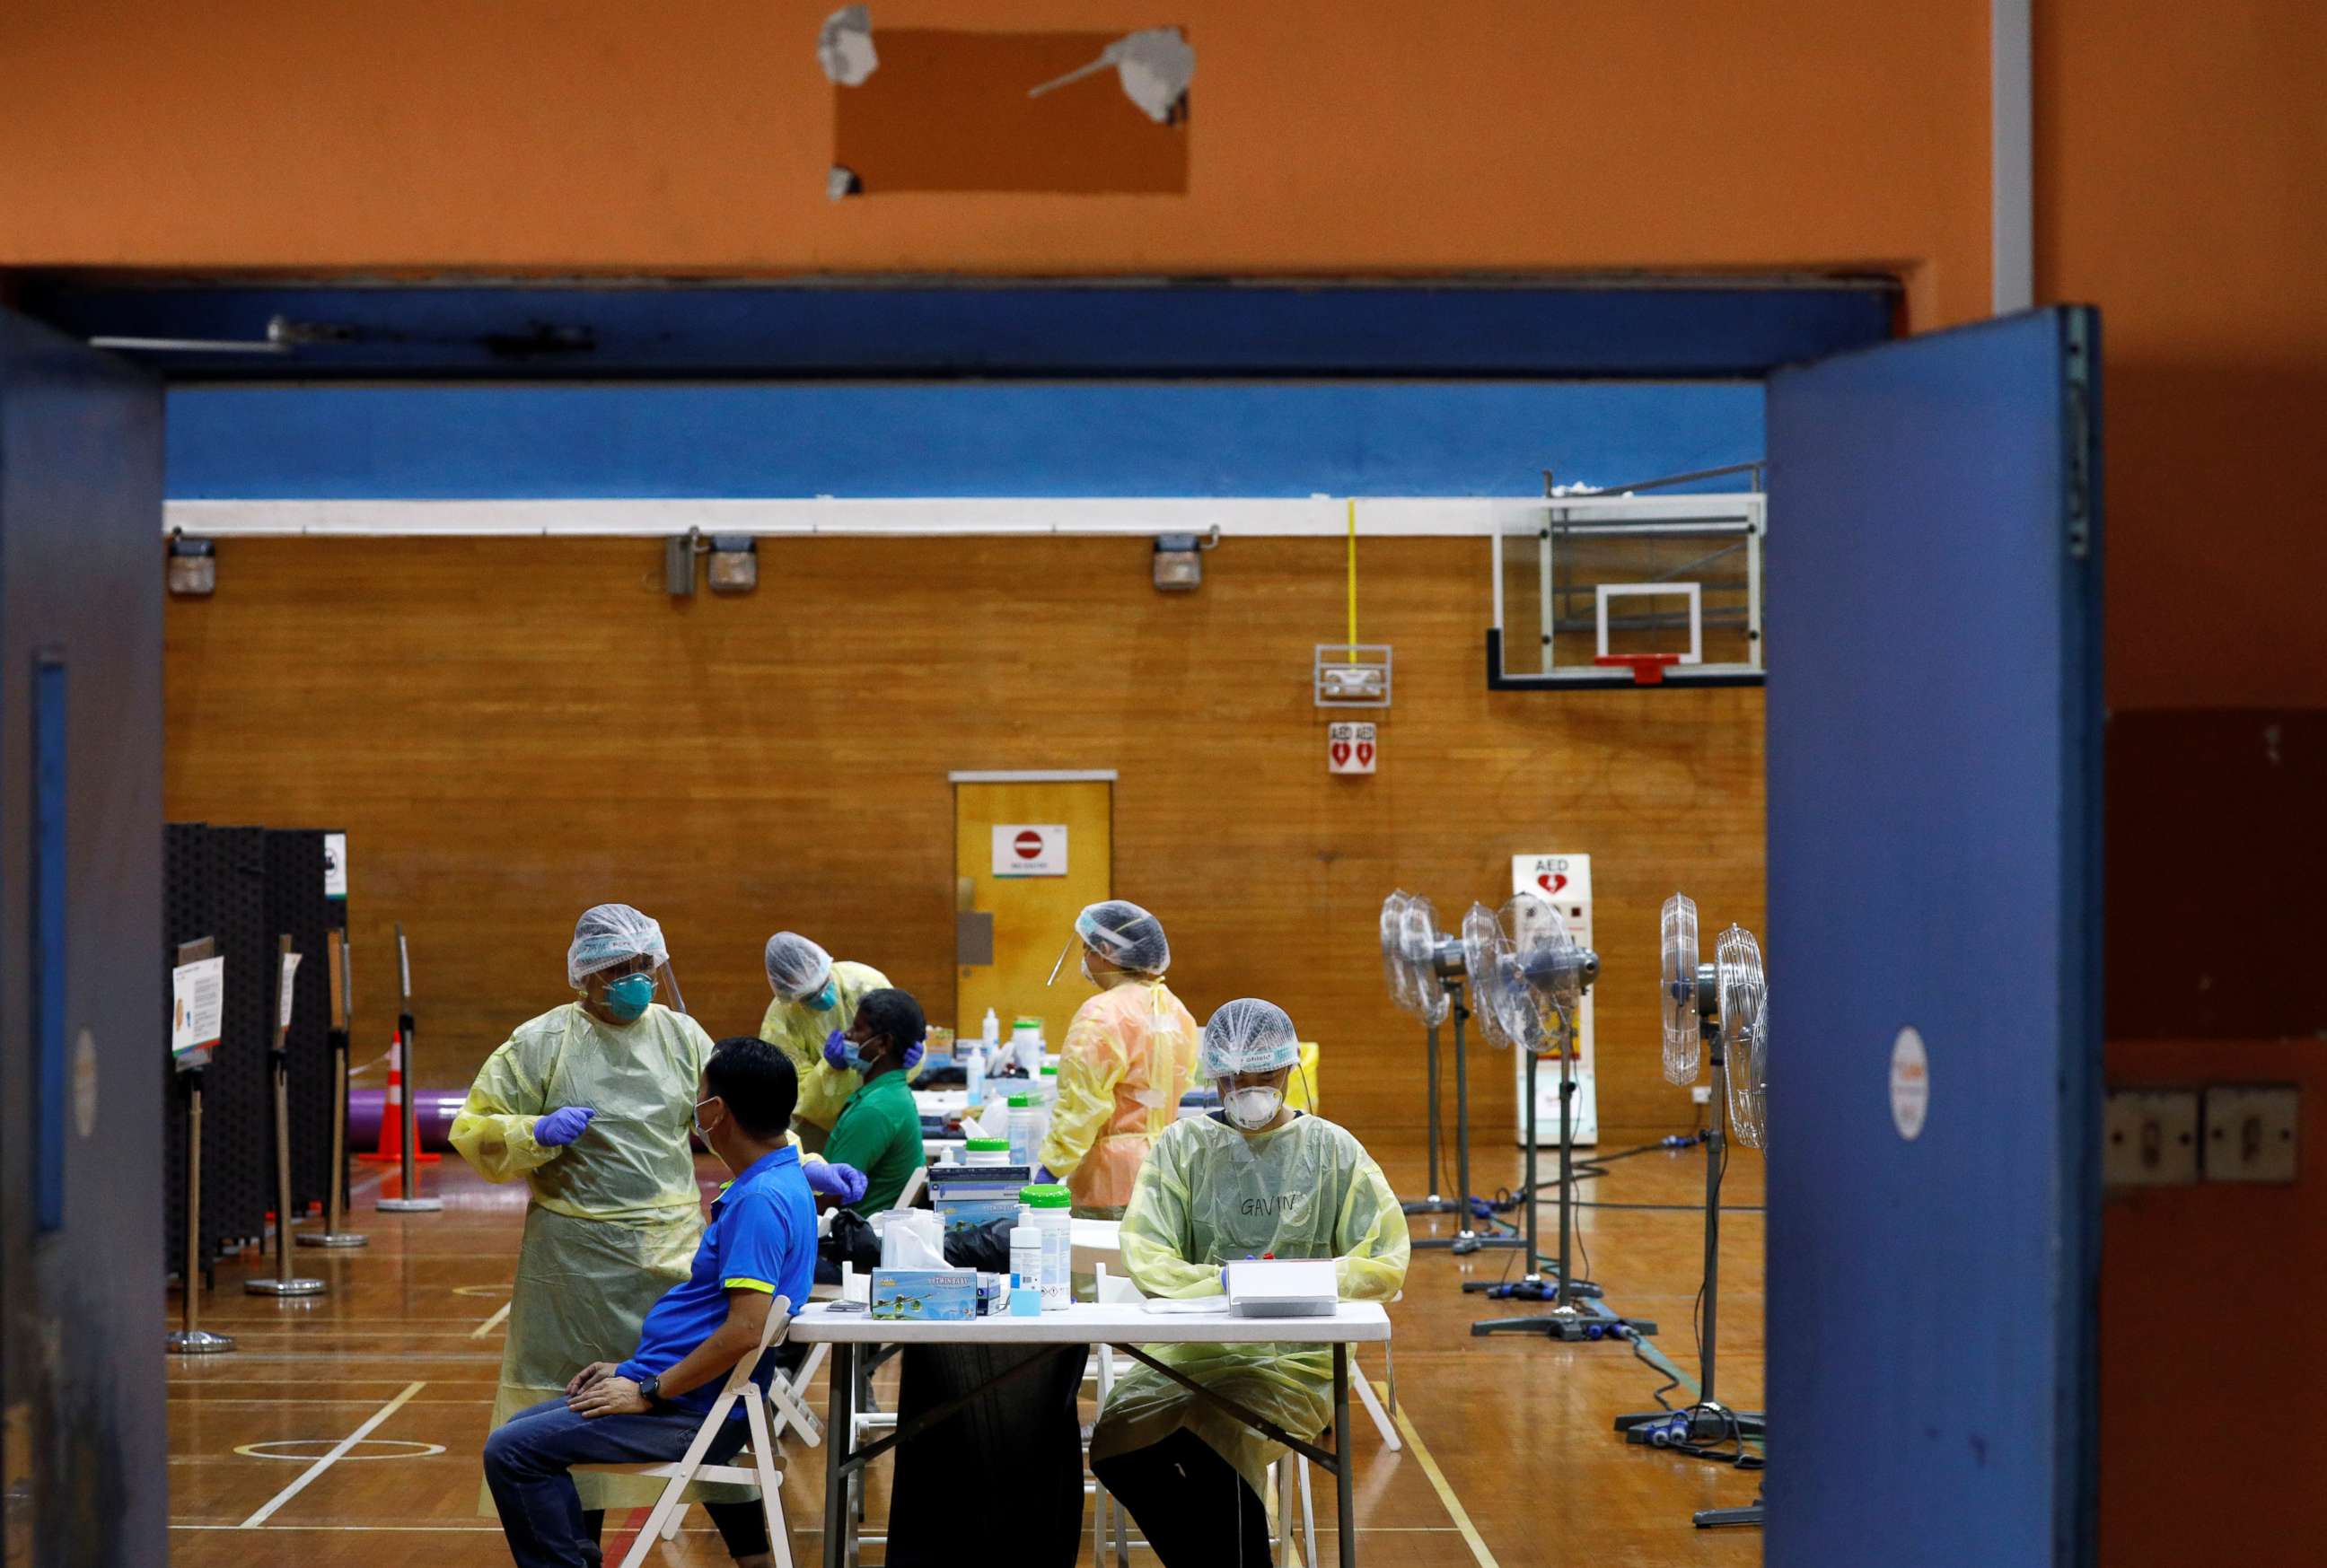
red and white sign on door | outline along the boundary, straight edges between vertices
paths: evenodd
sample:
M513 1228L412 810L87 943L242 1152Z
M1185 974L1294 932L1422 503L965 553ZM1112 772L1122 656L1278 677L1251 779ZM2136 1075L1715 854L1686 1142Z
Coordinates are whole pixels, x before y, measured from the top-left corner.
M1065 825L995 825L992 829L993 875L998 877L1065 876L1068 873L1068 835Z
M1377 726L1371 723L1335 723L1329 726L1328 747L1329 773L1337 774L1370 774L1376 771L1377 748Z

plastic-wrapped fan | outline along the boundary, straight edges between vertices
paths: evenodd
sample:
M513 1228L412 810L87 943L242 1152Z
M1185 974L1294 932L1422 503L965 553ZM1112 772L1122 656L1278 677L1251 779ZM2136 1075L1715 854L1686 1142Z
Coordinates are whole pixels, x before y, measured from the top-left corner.
M1702 1065L1703 1041L1697 991L1699 958L1697 912L1692 899L1677 892L1666 901L1661 916L1662 965L1663 1072L1668 1080L1677 1085L1693 1084Z
M1435 921L1434 906L1426 898L1409 896L1403 911L1402 950L1410 992L1422 1005L1412 1008L1433 1028L1444 1022L1451 1010L1451 1000L1436 972L1436 953L1441 936Z
M1473 1003L1473 1012L1482 1033L1491 1045L1508 1049L1513 1041L1503 1031L1499 1012L1490 1002L1500 985L1496 967L1497 955L1507 947L1495 911L1481 903L1473 903L1464 915L1462 930L1466 972Z
M1393 891L1383 901L1379 918L1379 941L1383 975L1388 991L1398 1006L1411 1013L1416 1010L1409 987L1409 973L1403 956L1403 914L1411 896L1401 891Z
M1766 1127L1768 1052L1768 1023L1765 973L1759 944L1752 933L1734 924L1721 934L1716 949L1716 980L1719 1002L1719 1024L1726 1057L1733 1136L1748 1147L1763 1148Z
M1524 1042L1540 1055L1565 1050L1575 1040L1577 1017L1593 959L1574 939L1556 906L1537 895L1524 892L1515 896L1505 907L1500 920L1511 945L1514 964L1525 984L1537 1026Z

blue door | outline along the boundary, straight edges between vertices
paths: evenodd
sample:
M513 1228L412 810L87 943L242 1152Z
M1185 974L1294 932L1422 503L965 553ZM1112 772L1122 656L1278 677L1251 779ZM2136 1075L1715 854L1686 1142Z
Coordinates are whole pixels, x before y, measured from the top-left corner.
M0 310L0 1411L10 1563L26 1541L29 1564L160 1563L165 1555L162 1161L167 1010L161 878L163 397L155 378L30 321Z
M1768 1563L1780 1568L2013 1568L2091 1561L2100 1077L2098 789L2100 745L2098 317L2088 309L2051 309L1881 347L1773 374L1768 385L1772 663L1767 701L1771 1067L1768 1254Z

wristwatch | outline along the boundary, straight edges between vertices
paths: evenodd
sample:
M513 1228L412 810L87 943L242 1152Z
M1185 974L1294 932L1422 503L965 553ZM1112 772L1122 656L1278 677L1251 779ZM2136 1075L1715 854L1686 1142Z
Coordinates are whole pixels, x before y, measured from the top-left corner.
M638 1383L639 1393L650 1405L661 1403L660 1392L661 1374L651 1374Z

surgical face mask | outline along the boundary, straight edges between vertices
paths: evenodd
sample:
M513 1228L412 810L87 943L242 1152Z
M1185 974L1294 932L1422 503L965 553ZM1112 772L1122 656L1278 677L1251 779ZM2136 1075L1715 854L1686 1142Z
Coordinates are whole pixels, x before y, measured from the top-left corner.
M696 1135L704 1140L707 1146L710 1140L710 1132L703 1125L700 1119L700 1111L703 1106L712 1103L720 1097L713 1097L696 1102L691 1117L694 1131Z
M629 1022L641 1016L654 997L655 981L650 974L638 973L622 976L607 986L603 1005L607 1013L618 1022Z
M869 1058L864 1054L857 1041L844 1040L844 1061L849 1069L868 1077L883 1059L882 1054L877 1051Z
M1275 1119L1283 1105L1284 1096L1282 1089L1264 1087L1254 1087L1224 1091L1222 1097L1224 1113L1231 1124L1243 1130L1256 1131L1265 1127Z
M1079 961L1079 967L1081 977L1089 984L1096 987L1099 983L1090 971L1089 954L1087 950Z
M828 980L822 988L814 994L799 999L799 1005L812 1013L822 1013L831 1010L837 1003L836 985Z

